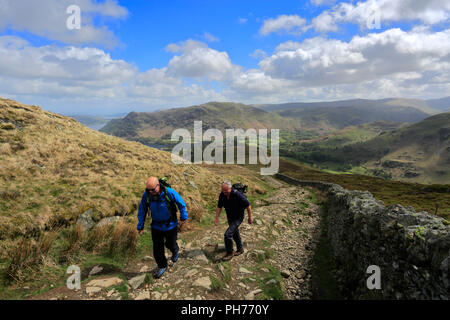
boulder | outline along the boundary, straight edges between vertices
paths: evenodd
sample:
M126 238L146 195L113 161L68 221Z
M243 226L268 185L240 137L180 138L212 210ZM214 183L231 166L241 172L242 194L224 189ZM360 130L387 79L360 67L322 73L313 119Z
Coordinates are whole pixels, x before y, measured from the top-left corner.
M128 282L134 290L138 289L144 281L146 276L147 275L143 274L138 276L137 276L130 279Z
M121 217L115 216L111 217L109 217L101 219L96 225L96 227L101 227L103 226L112 224L117 223L121 220Z
M107 288L114 285L118 285L122 283L124 281L123 280L117 277L110 277L112 278L95 279L86 284L87 287L94 287Z
M95 223L92 218L92 217L94 213L93 208L89 209L80 215L78 219L76 224L77 226L81 226L84 230L90 230L95 224Z
M193 284L193 286L205 288L205 289L210 290L211 288L211 281L209 277L204 277L197 279Z
M148 291L144 291L140 293L136 296L135 300L150 300L150 291L146 290Z

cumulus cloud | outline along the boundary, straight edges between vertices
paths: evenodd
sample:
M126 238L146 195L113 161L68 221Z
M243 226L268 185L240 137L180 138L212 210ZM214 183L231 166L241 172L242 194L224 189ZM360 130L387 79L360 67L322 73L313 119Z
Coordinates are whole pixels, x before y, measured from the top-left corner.
M171 44L166 47L167 50L172 50L172 52L181 52L181 54L173 57L168 64L168 75L179 77L200 78L206 78L210 80L217 80L219 81L229 79L232 74L239 72L240 67L232 64L231 60L226 52L220 52L208 47L205 43L193 40L189 40L178 44Z
M114 47L119 42L111 30L104 26L94 24L94 18L99 17L107 17L115 19L123 19L127 17L128 13L127 9L119 5L116 0L107 0L99 4L94 0L41 0L37 1L33 0L0 0L0 31L9 28L20 31L25 31L51 40L55 40L70 44L93 44L102 45L106 47ZM81 29L77 30L68 30L66 22L70 15L66 11L70 5L75 5L79 7L81 11Z
M31 4L30 16L23 12L18 13L18 19L13 21L4 12L15 15L18 2L0 0L0 29L11 28L25 31L76 45L56 45L34 46L18 36L0 36L0 91L8 96L27 102L23 97L29 97L34 105L46 99L54 104L101 106L106 108L130 106L135 110L145 110L148 106L160 108L191 105L211 101L238 101L246 103L268 103L359 98L378 98L394 96L425 98L445 96L450 92L450 29L434 28L434 24L448 20L450 0L436 1L413 2L409 0L388 1L380 0L341 3L319 15L307 26L305 20L296 15L284 15L265 20L259 31L262 36L274 33L301 34L311 27L320 32L338 31L341 23L348 22L366 26L368 4L375 3L380 6L383 21L399 21L420 20L422 24L407 31L397 28L354 36L350 40L332 39L323 35L301 41L289 41L281 43L270 53L267 46L254 50L249 56L259 59L258 68L247 69L234 63L227 52L213 49L206 42L191 39L168 44L165 49L173 55L165 67L141 71L132 63L112 58L107 51L91 46L74 46L91 42L114 42L114 35L104 27L94 26L87 18L83 34L70 34L65 27L65 5L49 6L50 0L40 2L48 13L49 21L37 26L35 16L41 9L33 5L35 1L24 0L24 6ZM79 4L88 14L122 18L127 15L115 1L96 2L92 0L72 0L69 4ZM206 32L196 37L212 43L219 39ZM62 8L62 18L54 18ZM323 5L325 1L317 0L312 3ZM58 29L61 22L64 30Z
M263 22L263 26L260 28L259 33L264 36L266 36L272 33L286 33L296 35L298 35L305 31L303 28L305 26L306 20L302 18L297 15L281 15L276 18L267 19Z
M148 107L157 108L192 105L209 101L240 101L246 103L274 103L279 102L348 99L357 97L364 98L378 98L394 96L424 98L448 95L450 87L450 29L436 32L426 27L418 27L408 31L396 29L354 37L348 41L317 37L300 42L290 41L279 44L271 55L259 50L254 55L260 57L259 68L247 69L234 64L227 53L214 50L201 41L191 40L167 45L166 50L175 54L166 67L140 71L132 64L122 60L113 59L108 53L98 48L51 45L36 47L17 36L0 36L0 89L11 97L37 104L46 99L58 105L73 106L71 112L81 112L78 105L99 106L110 109L131 105L134 110L149 110ZM218 80L220 91L204 81ZM34 97L30 101L25 97Z
M430 28L422 26L406 31L396 28L379 33L373 33L362 36L356 36L347 41L319 37L307 39L302 42L289 41L279 44L272 55L268 55L259 62L259 68L243 71L237 74L222 93L227 96L249 103L260 103L298 101L330 100L360 98L406 97L423 98L447 96L450 88L450 28L436 33Z
M8 77L34 79L42 78L59 80L60 81L75 81L95 84L98 80L106 86L128 79L135 73L135 68L131 65L122 60L114 60L106 53L103 50L95 48L80 48L71 46L61 47L50 45L39 47L33 47L26 41L20 38L11 36L0 37L0 76Z
M356 36L348 42L320 37L308 39L300 43L291 41L279 45L273 54L259 63L261 70L273 78L288 79L296 80L300 84L304 86L318 86L349 83L358 83L364 81L369 81L399 74L411 73L420 74L427 71L432 71L441 73L450 71L450 29L434 33L421 28L407 32L397 29L391 29L381 33L372 33L365 36Z
M149 106L168 107L174 104L197 103L212 100L224 100L223 95L197 84L188 85L179 77L168 75L167 68L153 69L141 73L134 65L121 60L114 59L106 52L98 48L48 45L39 47L32 46L27 41L15 36L0 36L0 85L1 91L14 98L32 96L36 99L36 103L44 98L53 101L69 101L67 105L73 105L82 101L84 105L95 105L101 108L120 107L131 104L135 110ZM79 111L79 107L71 112ZM86 111L90 111L90 107L86 107Z
M339 23L353 23L358 25L363 29L369 29L373 24L373 20L379 18L380 24L404 21L419 21L424 24L431 25L450 21L450 0L423 0L419 1L413 0L369 0L365 1L359 1L355 4L344 2L337 4L330 10L326 10L312 20L311 26L317 31L322 32L337 31Z

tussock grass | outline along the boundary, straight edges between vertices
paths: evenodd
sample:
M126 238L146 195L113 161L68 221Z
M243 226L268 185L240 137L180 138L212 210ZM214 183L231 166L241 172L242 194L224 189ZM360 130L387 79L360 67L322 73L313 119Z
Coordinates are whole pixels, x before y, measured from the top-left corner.
M109 246L108 250L108 254L112 256L117 255L127 255L134 254L136 248L137 242L137 237L136 226L133 224L127 224L122 222L115 226L112 232L110 241L108 241Z
M9 248L8 254L10 261L6 271L7 280L14 280L17 282L22 282L25 276L25 271L34 269L33 268L38 264L44 263L49 260L46 257L57 235L54 233L48 233L40 238L38 241L31 239L27 239L25 238L21 239L17 247L13 247Z
M45 234L37 241L33 239L22 238L16 246L11 246L8 251L10 259L5 273L8 281L22 282L26 280L30 273L38 271L40 267L47 265L58 267L58 263L79 263L86 254L96 254L114 258L125 258L132 257L136 254L137 240L137 235L135 223L121 222L114 225L105 226L94 228L88 232L83 229L79 226L72 226L71 228L57 232L49 232Z

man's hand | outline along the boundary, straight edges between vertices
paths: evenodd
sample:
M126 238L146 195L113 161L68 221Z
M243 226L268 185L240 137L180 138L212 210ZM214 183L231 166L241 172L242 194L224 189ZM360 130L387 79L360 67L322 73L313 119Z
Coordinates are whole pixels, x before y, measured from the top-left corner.
M138 235L142 235L143 231L144 230L137 230L138 234Z
M219 221L219 218L217 217L214 222L214 225L217 226Z
M250 215L248 218L248 223L251 224L253 223L253 219Z
M181 232L188 230L189 227L187 221L189 220L185 219L187 220L180 220L179 224L178 225L178 230Z

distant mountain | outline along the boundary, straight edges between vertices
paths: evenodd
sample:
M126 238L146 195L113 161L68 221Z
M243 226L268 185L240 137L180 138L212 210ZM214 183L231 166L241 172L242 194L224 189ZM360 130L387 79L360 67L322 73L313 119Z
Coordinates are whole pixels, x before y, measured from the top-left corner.
M431 100L427 100L427 104L431 107L435 109L445 111L445 110L450 111L450 97L445 97L447 98L435 99Z
M109 119L101 118L103 117L84 115L71 115L70 117L74 118L76 120L82 124L92 129L97 130L103 127L106 123L110 121Z
M304 102L306 103L299 102L276 104L266 104L254 105L254 106L262 109L268 111L281 111L308 108L339 107L364 106L376 104L376 100L358 99L351 99L353 100L348 100L325 102Z
M188 107L165 110L154 112L131 112L125 118L111 120L101 131L117 136L129 139L135 139L151 137L154 138L166 138L170 139L171 133L178 128L184 128L193 133L194 121L202 121L202 126L204 131L210 128L215 128L225 133L225 129L229 128L236 129L240 128L245 130L250 128L259 129L263 129L282 128L286 130L300 129L300 124L296 119L288 118L254 107L238 103L216 102L210 102L205 104Z
M306 106L299 108L286 109L274 112L284 117L294 118L300 121L302 128L315 129L323 128L326 131L331 129L335 129L339 130L348 126L352 126L379 121L384 121L405 122L414 123L422 120L430 115L415 108L399 106L393 107L382 104L363 104L359 105L343 106Z
M127 115L127 113L116 113L118 114L114 114L107 116L83 115L66 115L73 118L82 124L92 129L97 130L98 130L108 123L111 119L114 119L121 118Z
M227 128L280 129L284 131L297 131L301 130L313 132L317 135L321 135L347 127L378 121L389 121L414 123L424 119L430 115L418 109L408 106L391 106L390 102L360 99L334 102L308 103L294 103L278 105L262 105L256 106L227 102L210 102L205 104L181 108L177 108L152 112L131 112L124 118L111 120L101 131L117 136L133 140L142 141L151 138L153 143L160 142L154 139L170 139L171 132L178 128L184 128L193 131L194 120L202 120L204 130L211 128L217 128L223 132Z
M412 107L430 115L444 111L450 108L450 97L447 98L428 100L415 99L391 98L377 100L361 99L357 99L326 102L289 103L279 104L267 104L253 105L267 111L282 111L312 107L317 108L329 107L333 108L338 107L368 107L366 108L383 106L398 107Z

